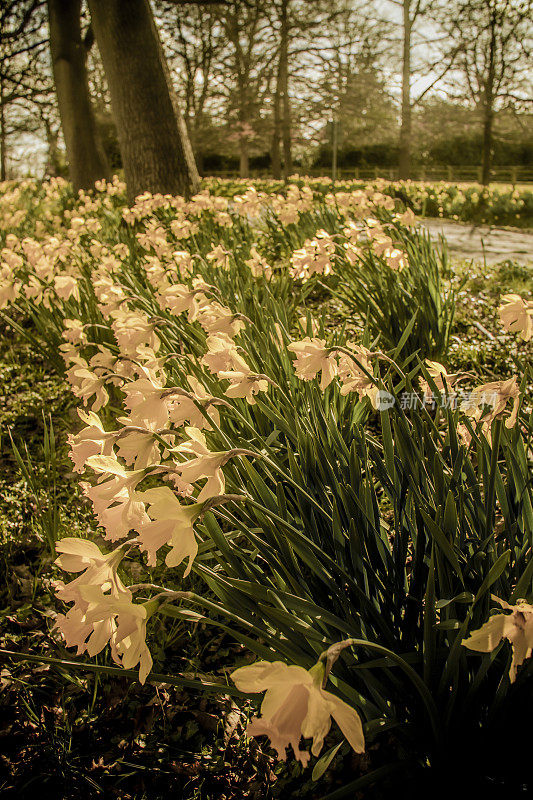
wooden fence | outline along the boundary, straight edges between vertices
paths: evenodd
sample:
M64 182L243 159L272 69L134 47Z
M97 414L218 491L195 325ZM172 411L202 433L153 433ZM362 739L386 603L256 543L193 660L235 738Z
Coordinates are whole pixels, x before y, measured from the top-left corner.
M411 179L417 181L461 183L473 183L481 181L481 167L473 166L456 167L448 166L438 166L434 167L416 167L412 169ZM352 179L373 180L380 178L393 181L398 179L397 168L379 167L362 167L358 168L339 168L335 177L339 180L348 180ZM491 173L491 182L515 185L525 183L533 183L533 167L511 166L494 167ZM331 176L331 170L324 168L313 168L307 169L299 167L293 171L302 175L316 177ZM208 177L238 178L238 173L234 171L211 171ZM250 170L250 178L272 178L271 173L267 170Z

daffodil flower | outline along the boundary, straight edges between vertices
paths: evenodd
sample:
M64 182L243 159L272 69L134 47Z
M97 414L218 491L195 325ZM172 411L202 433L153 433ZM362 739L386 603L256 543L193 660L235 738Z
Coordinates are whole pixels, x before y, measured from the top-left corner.
M78 408L78 414L82 420L86 425L80 432L74 435L68 434L68 442L71 449L69 454L74 464L74 471L80 473L84 471L87 458L93 455L111 455L114 439L116 434L113 432L106 432L100 419L96 413L92 412L87 413Z
M484 428L490 432L490 427L494 419L501 417L509 401L514 401L510 416L505 420L505 427L510 428L516 424L520 400L519 388L516 377L503 381L495 381L476 387L471 393L469 398L461 404L461 408L466 414L483 423ZM484 410L484 406L489 406L491 410Z
M230 381L230 385L225 392L226 396L232 398L245 398L251 406L255 403L254 396L260 392L268 391L268 382L262 375L258 375L251 372L233 371L220 371L217 378Z
M137 495L141 501L149 504L148 513L149 519L140 526L139 544L142 549L148 551L148 565L155 565L157 552L164 544L169 544L171 548L166 557L165 562L168 567L176 567L188 556L188 564L184 574L184 578L189 574L194 559L198 551L198 546L194 533L193 524L201 512L202 503L195 503L185 506L181 504L176 496L169 487L156 487Z
M522 665L525 659L531 657L533 648L533 606L524 600L519 600L516 605L511 605L493 595L494 600L500 604L504 609L511 612L510 614L503 613L494 615L479 629L472 632L468 638L462 640L462 645L469 649L481 652L492 652L505 637L512 645L513 656L509 671L510 681L514 682L516 678L518 667Z
M525 300L517 294L507 294L502 297L502 304L498 311L502 323L506 331L518 333L524 341L529 341L533 335L533 302Z
M296 354L296 359L294 363L295 370L298 377L303 380L310 380L314 378L318 372L322 372L320 386L323 392L331 382L337 373L337 363L335 353L331 352L323 339L306 337L301 341L290 344L287 349Z
M117 574L117 569L124 555L124 548L120 546L109 553L103 553L95 543L89 540L72 537L66 537L56 542L56 550L60 555L55 559L55 564L67 572L81 573L79 577L67 584L60 584L57 595L66 602L75 602L79 603L81 598L80 587L87 585L94 585L116 596L125 595L131 596Z
M92 456L87 459L87 465L103 476L103 481L93 486L85 485L84 492L93 503L93 507L101 525L106 529L107 538L114 540L125 537L131 529L138 530L143 523L147 519L143 503L138 500L135 493L136 486L146 474L146 470L126 470L114 456Z
M300 750L299 744L302 737L314 739L310 752L317 757L322 748L325 737L330 730L332 716L356 753L364 752L364 738L361 720L356 711L335 695L322 688L325 672L324 664L318 663L308 671L299 666L287 664L281 661L271 662L261 661L251 665L239 668L230 675L239 690L249 693L266 692L261 707L261 716L253 718L247 727L247 735L256 737L266 735L281 760L286 760L286 749L290 744L297 759L306 767L310 757L309 752Z

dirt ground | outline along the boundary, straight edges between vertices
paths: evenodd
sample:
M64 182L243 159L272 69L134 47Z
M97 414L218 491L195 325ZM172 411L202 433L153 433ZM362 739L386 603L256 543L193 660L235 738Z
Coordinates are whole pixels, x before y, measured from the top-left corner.
M424 226L436 240L441 234L446 238L450 254L453 258L484 260L490 265L506 260L511 260L521 264L533 266L533 231L526 231L465 224L442 219L427 218L422 221Z

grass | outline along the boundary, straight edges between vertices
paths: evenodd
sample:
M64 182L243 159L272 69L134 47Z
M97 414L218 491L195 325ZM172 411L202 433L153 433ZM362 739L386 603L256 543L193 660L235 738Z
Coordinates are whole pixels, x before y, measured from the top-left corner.
M243 726L250 704L223 695L198 697L189 691L167 684L141 686L122 677L106 677L20 661L5 663L0 672L0 794L7 798L30 798L38 788L41 797L82 798L88 797L151 798L174 796L186 800L316 798L394 758L395 740L384 737L361 758L341 749L339 766L316 785L292 762L278 764L268 753L267 744L244 740ZM66 431L72 429L74 408L68 387L23 340L2 328L0 332L0 393L5 397L0 409L2 471L0 481L0 647L21 652L33 651L69 659L72 655L51 631L56 605L53 594L51 559L43 526L38 524L54 470L57 476L60 536L93 525L65 451ZM533 354L531 345L515 344L515 338L501 332L494 310L499 295L511 290L525 293L533 289L532 271L506 261L490 270L464 262L454 266L449 281L468 280L459 297L449 360L452 371L467 369L488 380L512 374L514 348L521 347L523 355ZM150 641L157 671L186 673L198 669L221 680L221 666L237 659L242 648L223 633L215 634L201 624L192 626L164 618ZM335 328L346 319L341 305L331 301L325 310L326 327ZM50 419L55 433L56 451L42 447L45 431L50 432ZM23 471L13 454L10 433L24 462ZM101 664L110 663L107 653L98 658Z
M236 705L230 696L201 696L168 684L143 686L122 676L113 678L52 668L47 664L0 661L0 796L7 798L33 798L38 785L41 798L162 798L170 795L188 800L228 798L258 800L291 797L317 798L321 795L309 778L302 784L298 766L279 764L255 742L244 740L243 725L250 703ZM0 511L0 649L71 659L72 654L51 631L57 607L52 585L52 560L40 522L39 504L47 496L49 471L43 444L46 419L50 415L57 439L56 464L62 511L60 537L93 528L92 515L80 492L67 455L66 432L72 428L74 403L66 382L51 371L24 340L4 327L0 329L0 387L5 400L0 409L1 448ZM211 629L166 621L150 642L156 665L168 672L202 671L216 675L224 663L237 660L242 649L225 634L213 634ZM34 485L40 490L37 498L21 471L13 454L10 435L30 468ZM347 761L347 767L365 771L365 765ZM111 663L107 655L102 655L99 663Z

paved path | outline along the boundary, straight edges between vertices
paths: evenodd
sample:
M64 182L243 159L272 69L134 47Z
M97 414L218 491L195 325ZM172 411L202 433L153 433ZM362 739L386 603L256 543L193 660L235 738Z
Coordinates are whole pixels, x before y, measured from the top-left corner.
M484 226L470 225L442 219L427 218L422 221L436 242L441 233L446 239L451 257L481 260L485 257L487 264L492 264L509 259L520 263L533 265L533 233L519 230L509 230Z

